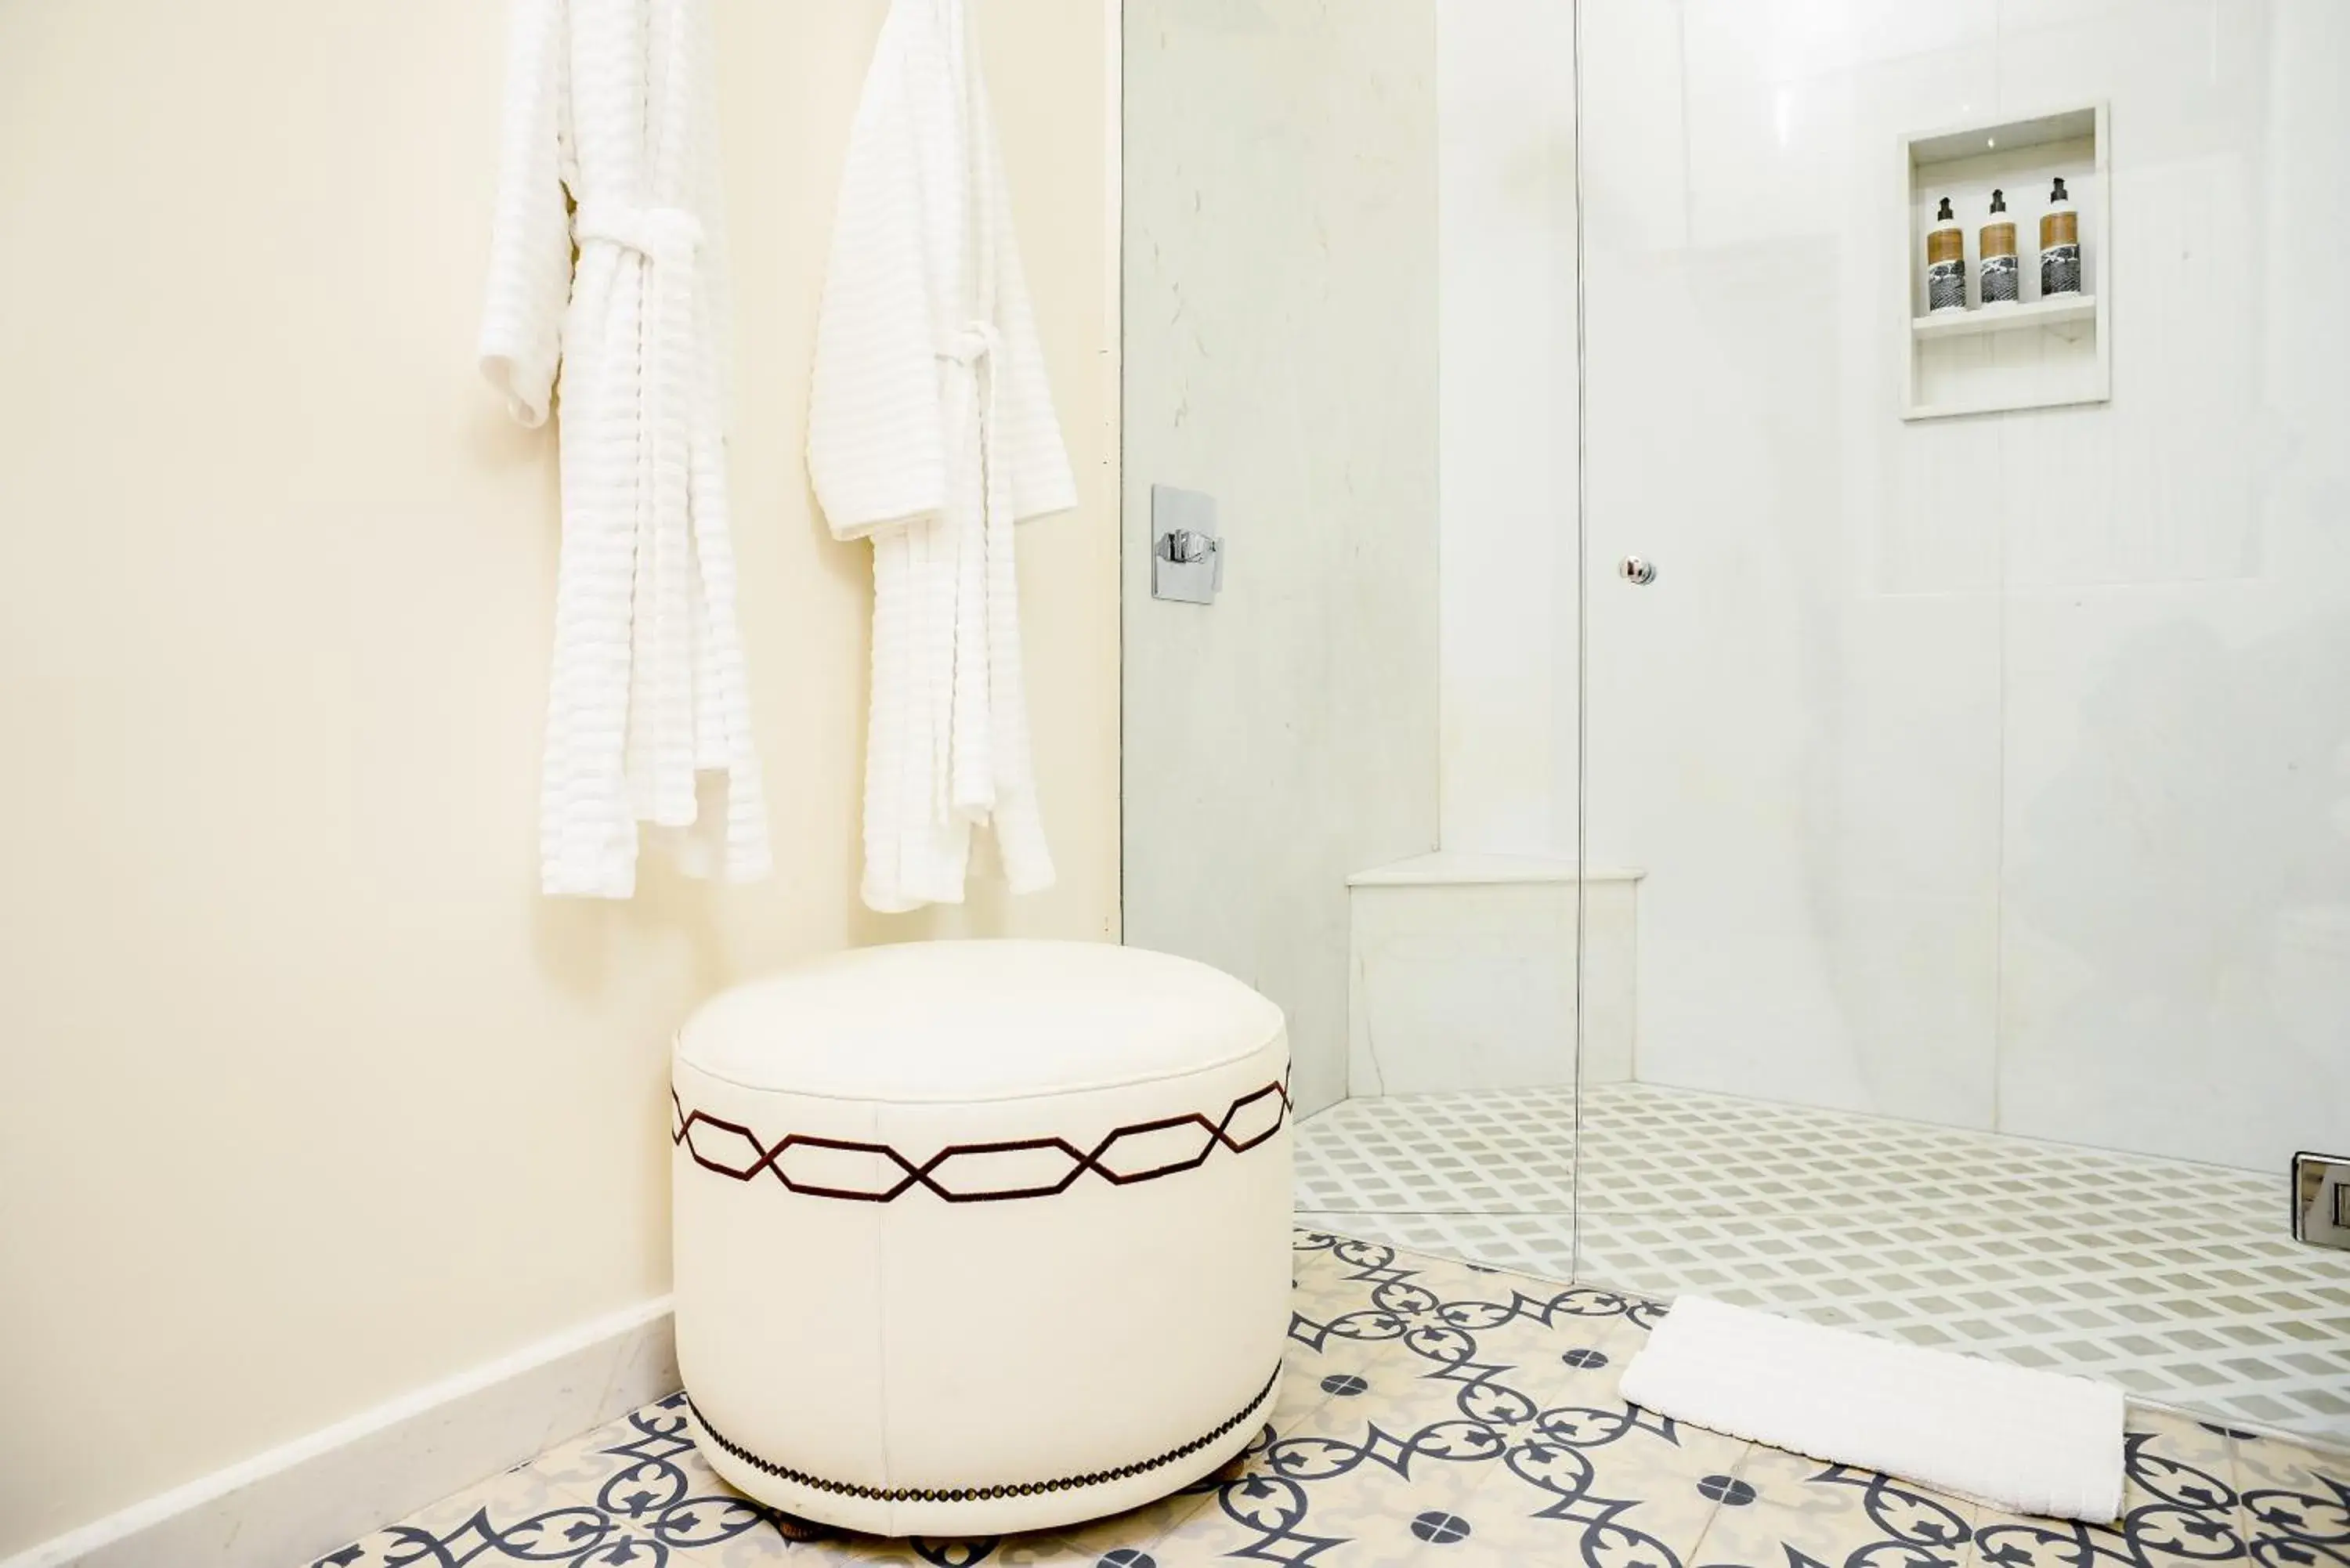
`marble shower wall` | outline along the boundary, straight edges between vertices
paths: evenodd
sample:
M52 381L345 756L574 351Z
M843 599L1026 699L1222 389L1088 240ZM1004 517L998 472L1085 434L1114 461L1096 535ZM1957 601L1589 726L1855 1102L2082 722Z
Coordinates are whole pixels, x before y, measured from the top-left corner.
M1447 851L1573 857L1577 802L1576 279L1574 8L1564 0L1439 0L1441 842Z
M1589 426L1591 856L1642 868L1639 1073L1649 1080L2277 1170L2293 1148L2350 1141L2350 300L2337 276L2350 237L2350 15L2336 0L2019 0L1937 7L1826 0L1583 0ZM1898 416L1904 244L1893 139L1901 130L2104 99L2112 104L2111 403L1904 425ZM1627 552L1659 562L1659 585L1633 590L1603 572Z
M1640 867L1638 1075L1648 1081L2276 1170L2293 1147L2350 1145L2350 298L2330 275L2350 245L2350 11L2333 0L2025 0L1929 7L1858 0L1581 0L1590 854L1593 864ZM1295 1020L1305 1104L1336 1096L1345 1008L1343 877L1437 843L1451 848L1572 852L1575 659L1574 223L1576 68L1566 0L1129 0L1126 7L1126 899L1130 938L1215 961L1264 987ZM2096 100L2111 105L2113 400L2107 404L1905 424L1898 414L1907 258L1897 132ZM1154 480L1216 493L1232 538L1230 592L1209 611L1148 600L1147 489ZM1627 554L1658 561L1659 583L1635 590L1611 573Z
M1326 1105L1345 1092L1347 874L1435 846L1437 831L1437 204L1435 0L1128 0L1124 8L1125 88L1125 928L1128 940L1202 958L1257 985L1290 1013L1301 1109ZM1149 598L1149 492L1155 482L1213 493L1230 554L1223 597L1211 608Z

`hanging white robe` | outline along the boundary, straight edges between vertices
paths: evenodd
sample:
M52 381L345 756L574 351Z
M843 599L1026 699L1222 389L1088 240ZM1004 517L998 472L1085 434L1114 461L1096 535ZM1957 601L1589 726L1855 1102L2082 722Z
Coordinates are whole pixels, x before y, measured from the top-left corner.
M771 858L734 607L734 569L726 508L722 348L727 326L715 159L714 79L703 0L515 0L491 265L478 350L484 370L524 424L546 421L559 369L562 535L541 805L542 888L546 893L624 898L633 893L639 822L672 831L685 869L744 880L766 875Z
M1016 523L1075 505L1076 495L1018 260L1003 172L964 0L892 0L852 128L817 329L808 460L816 493L837 537L872 539L876 591L865 804L865 903L883 912L962 900L973 825L992 825L1005 877L1014 893L1047 887L1054 876L1035 796L1021 672L1014 538Z

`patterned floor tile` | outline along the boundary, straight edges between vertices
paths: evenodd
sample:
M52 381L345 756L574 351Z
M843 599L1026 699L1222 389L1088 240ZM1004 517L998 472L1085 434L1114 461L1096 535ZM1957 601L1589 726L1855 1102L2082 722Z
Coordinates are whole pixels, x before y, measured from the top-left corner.
M1423 1453L1409 1457L1409 1473L1377 1460L1357 1460L1350 1470L1332 1473L1329 1467L1348 1463L1353 1453L1333 1438L1306 1454L1280 1461L1295 1475L1266 1470L1225 1485L1208 1508L1159 1543L1154 1553L1158 1568L1199 1568L1236 1560L1321 1568L1370 1568L1462 1555L1452 1550L1467 1534L1463 1512L1482 1477L1482 1465L1469 1457L1452 1462Z
M1497 1548L1515 1541L1557 1541L1556 1526L1575 1526L1569 1539L1586 1560L1688 1563L1719 1502L1718 1478L1732 1472L1746 1446L1742 1441L1619 1405L1551 1405L1538 1419L1529 1439L1512 1451L1506 1477L1475 1502L1494 1526L1487 1533ZM1504 1533L1497 1527L1513 1521L1516 1528Z
M702 1459L689 1428L690 1419L681 1393L651 1404L553 1449L526 1467L553 1487L620 1511L640 1514L674 1504L720 1485L713 1470Z
M2226 1433L2170 1412L2133 1407L2129 1414L2124 1517L2110 1526L2025 1518L1987 1507L1980 1511L1970 1563L1997 1568L2075 1568L2094 1561L2132 1564L2138 1568L2187 1568L2187 1564L2239 1562L2245 1557L2230 1444Z
M700 1459L680 1398L660 1402L319 1561L320 1568L487 1568L524 1562L589 1568L1198 1568L1237 1562L1284 1568L1487 1568L1565 1562L1589 1568L2178 1568L2246 1559L2249 1568L2350 1568L2350 1457L2134 1407L2127 1518L2109 1529L2030 1520L1661 1419L1622 1402L1619 1377L1663 1309L1653 1301L1303 1230L1296 1236L1297 1312L1282 1401L1274 1423L1225 1470L1139 1511L1059 1532L998 1539L891 1542L828 1532L735 1497Z
M1372 1387L1374 1377L1390 1376L1399 1358L1405 1326L1388 1313L1375 1309L1336 1315L1326 1324L1300 1314L1293 1318L1284 1384L1269 1425L1284 1433L1333 1399L1359 1399Z
M991 1563L1088 1568L1120 1550L1145 1551L1186 1516L1207 1504L1203 1492L1179 1493L1109 1520L1066 1530L975 1542L880 1539L840 1532L785 1515L741 1498L701 1459L681 1394L644 1408L543 1459L533 1469L666 1551L665 1562L684 1568L758 1568L796 1547L800 1561L836 1561L863 1565Z
M680 1392L549 1452L531 1468L549 1483L661 1546L675 1562L757 1563L785 1546L823 1536L820 1530L743 1500L708 1466L695 1441L684 1395Z
M1104 1562L1124 1568L1117 1553L1124 1552L1148 1557L1174 1520L1204 1505L1202 1498L1180 1499L1180 1509L1163 1505L1070 1532L1047 1532L964 1541L891 1540L822 1532L787 1521L781 1523L805 1532L794 1538L783 1529L747 1532L714 1543L677 1543L660 1563L641 1564L639 1568L767 1568L783 1562L799 1568L822 1568L828 1563L867 1568L1096 1568Z
M1507 1448L1501 1429L1461 1417L1450 1399L1416 1382L1412 1357L1399 1350L1371 1375L1362 1395L1327 1401L1289 1425L1216 1482L1204 1509L1190 1516L1151 1552L1160 1568L1213 1563L1231 1558L1281 1564L1383 1564L1408 1561L1432 1540L1411 1532L1414 1519L1455 1515Z
M1394 1243L1312 1223L1301 1215L1293 1246L1297 1257L1292 1305L1298 1314L1317 1318L1331 1318L1369 1312L1394 1315L1406 1324L1432 1310L1437 1299L1417 1276L1425 1271L1399 1265ZM1325 1254L1309 1260L1305 1253Z
M2251 1562L2260 1568L2338 1568L2350 1563L2350 1455L2322 1457L2293 1444L2241 1431L2228 1433L2238 1488L2239 1526Z
M1748 1445L1737 1438L1678 1423L1624 1403L1620 1380L1662 1313L1657 1303L1588 1287L1573 1287L1544 1296L1541 1291L1513 1291L1513 1320L1477 1333L1481 1351L1515 1363L1515 1385L1535 1398L1540 1411L1509 1457L1505 1476L1476 1501L1494 1546L1556 1549L1568 1543L1587 1563L1687 1563L1720 1499L1711 1482L1734 1469Z
M1573 1278L1575 1252L1572 1220L1569 1216L1461 1215L1441 1213L1316 1210L1300 1208L1296 1216L1298 1223L1430 1255L1469 1260L1548 1278Z
M535 1465L525 1465L470 1488L317 1561L312 1568L405 1568L457 1563L563 1563L586 1568L654 1563L660 1555L653 1543L635 1526L556 1488Z
M1568 1088L1347 1100L1299 1124L1299 1209L1305 1222L1395 1244L1656 1294L1692 1292L1915 1343L2106 1378L2145 1398L2190 1406L2219 1416L2350 1441L2350 1258L2297 1246L2282 1234L2272 1178L1972 1131L1630 1084L1593 1085L1580 1105Z
M1978 1511L1974 1504L1917 1485L1752 1444L1730 1469L1707 1477L1702 1485L1719 1502L1692 1561L1708 1568L1780 1568L1800 1562L1872 1564L1872 1568L1962 1568L1970 1553Z
M1247 1471L1223 1484L1215 1509L1192 1518L1164 1542L1161 1565L1235 1555L1280 1563L1390 1564L1441 1560L1524 1561L1526 1552L1586 1552L1593 1563L1664 1552L1672 1563L1696 1540L1711 1504L1699 1481L1734 1462L1743 1444L1634 1411L1621 1403L1617 1379L1657 1315L1654 1303L1442 1260L1357 1245L1349 1256L1400 1311L1402 1338L1366 1362L1357 1387L1286 1427Z

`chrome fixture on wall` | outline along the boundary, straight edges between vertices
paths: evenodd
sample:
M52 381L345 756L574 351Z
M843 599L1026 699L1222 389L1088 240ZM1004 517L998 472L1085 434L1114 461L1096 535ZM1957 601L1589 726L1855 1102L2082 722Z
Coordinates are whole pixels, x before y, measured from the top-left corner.
M2303 1152L2295 1154L2293 1166L2292 1207L2293 1234L2296 1240L2315 1246L2350 1251L2350 1157Z
M1151 592L1153 598L1205 605L1212 603L1223 582L1224 541L1218 530L1217 504L1212 495L1155 483L1151 489Z

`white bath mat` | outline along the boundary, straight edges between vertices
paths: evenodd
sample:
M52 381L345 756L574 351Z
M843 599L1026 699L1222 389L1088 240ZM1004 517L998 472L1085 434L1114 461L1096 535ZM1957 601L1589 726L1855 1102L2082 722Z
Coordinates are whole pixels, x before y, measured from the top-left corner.
M2015 1512L2110 1523L2119 1516L2123 1499L2125 1396L2117 1387L1804 1324L1698 1297L1682 1296L1627 1369L1621 1386L1626 1400L1675 1419L1828 1461L1879 1471Z

